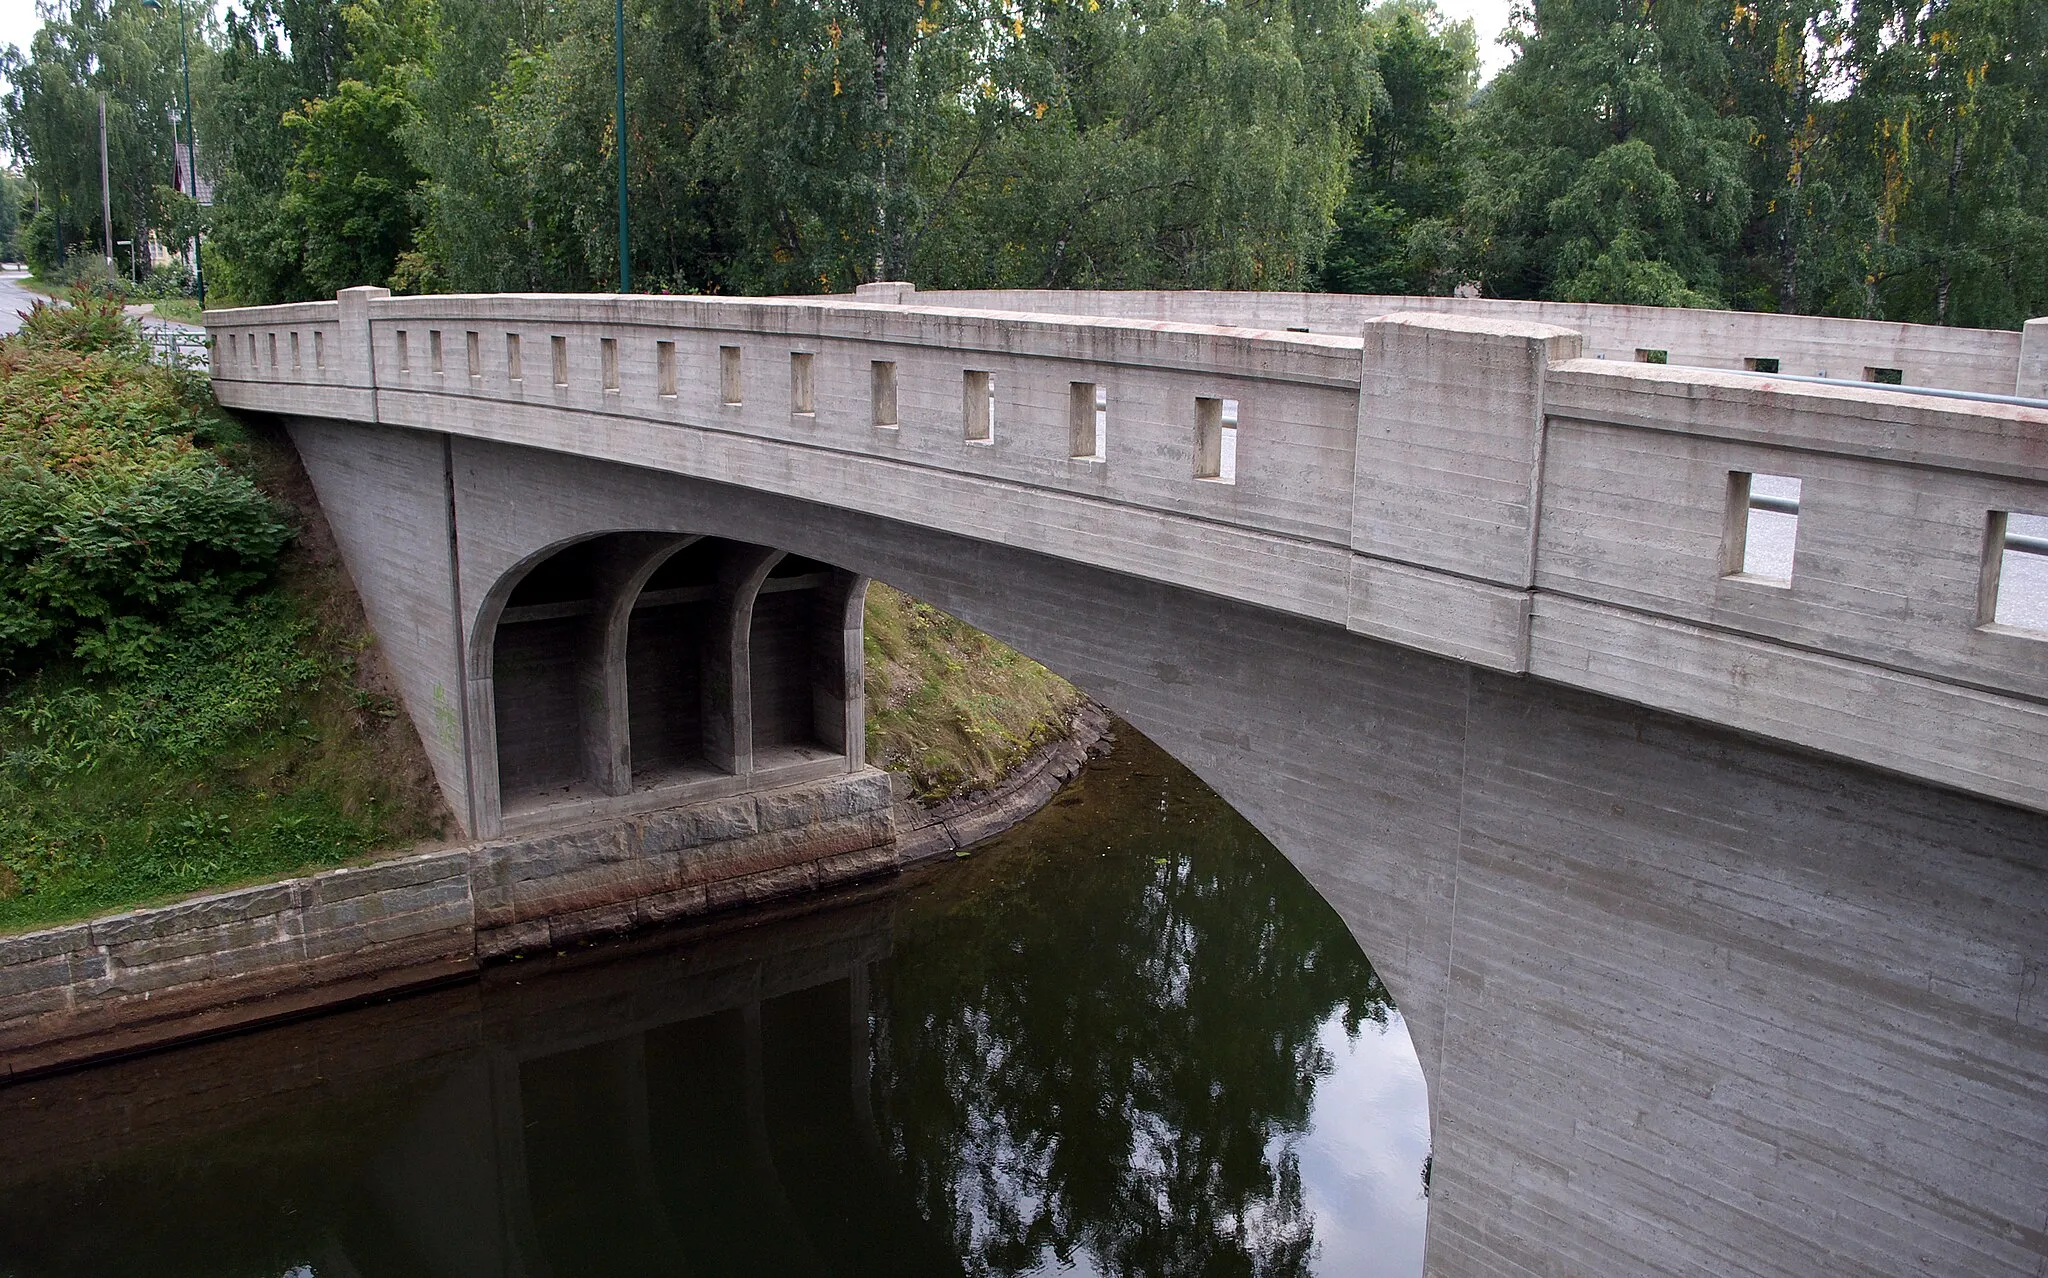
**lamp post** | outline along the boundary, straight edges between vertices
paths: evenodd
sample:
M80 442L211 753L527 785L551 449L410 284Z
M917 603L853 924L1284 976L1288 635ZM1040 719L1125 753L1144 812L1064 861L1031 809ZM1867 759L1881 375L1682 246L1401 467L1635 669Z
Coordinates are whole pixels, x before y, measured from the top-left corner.
M195 207L199 199L196 166L196 148L190 90L189 53L183 0L177 0L178 10L185 133L186 167ZM196 226L192 238L192 257L196 296L201 309L205 308L205 290L201 252L201 236ZM145 9L162 12L164 0L141 0Z
M627 185L626 96L625 61L625 22L623 8L624 0L615 0L615 61L616 83L615 136L617 163L617 189L620 293L631 292L631 279Z

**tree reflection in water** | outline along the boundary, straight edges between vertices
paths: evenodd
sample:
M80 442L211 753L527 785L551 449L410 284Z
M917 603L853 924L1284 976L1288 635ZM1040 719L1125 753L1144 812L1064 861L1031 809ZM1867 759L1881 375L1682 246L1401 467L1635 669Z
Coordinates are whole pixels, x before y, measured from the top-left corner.
M976 859L913 893L898 921L892 955L876 972L873 1021L877 1123L930 1221L950 1234L971 1274L1022 1274L1050 1264L1119 1275L1308 1274L1314 1252L1314 1218L1305 1208L1297 1142L1307 1130L1317 1082L1334 1068L1318 1031L1335 1016L1354 1036L1366 1020L1385 1026L1393 1004L1356 943L1330 908L1242 818L1148 742L1127 732L1110 763L1093 768L1057 806Z

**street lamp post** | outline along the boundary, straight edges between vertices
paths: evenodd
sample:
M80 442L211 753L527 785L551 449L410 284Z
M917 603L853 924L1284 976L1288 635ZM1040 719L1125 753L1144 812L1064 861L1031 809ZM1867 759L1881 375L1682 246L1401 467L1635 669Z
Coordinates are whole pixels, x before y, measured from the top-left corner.
M190 88L189 49L183 0L177 0L178 8L186 151L186 167L192 195L196 206L199 199L196 165L196 149ZM201 252L201 236L196 226L192 238L192 257L196 296L201 309L205 308L205 290ZM142 0L143 8L160 12L163 8L163 0Z
M615 0L615 61L616 83L615 138L617 161L617 189L620 293L631 292L631 279L627 185L625 38L624 0Z

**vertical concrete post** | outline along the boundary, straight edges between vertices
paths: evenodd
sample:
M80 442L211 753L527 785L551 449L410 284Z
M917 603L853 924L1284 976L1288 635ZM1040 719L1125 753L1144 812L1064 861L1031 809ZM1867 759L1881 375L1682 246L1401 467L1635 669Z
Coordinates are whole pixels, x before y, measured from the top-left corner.
M849 772L865 767L864 636L864 608L869 578L836 569L827 583L817 591L812 682L815 736L821 743L844 754Z
M899 281L878 281L856 285L855 296L856 301L895 305L907 305L912 303L916 290L915 284Z
M337 295L339 327L336 356L339 380L342 384L374 390L376 383L371 327L372 302L390 297L390 289L376 286L360 286L341 290ZM380 420L375 414L374 395L371 400L372 421Z
M751 630L754 604L761 585L784 552L756 546L735 545L719 563L712 615L701 662L703 757L709 765L739 777L753 772L753 718L751 664Z
M2028 320L2023 328L2021 350L2014 394L2026 398L2048 398L2048 317Z
M630 717L627 658L631 612L646 581L664 560L689 539L663 534L632 534L612 538L596 566L592 597L596 605L578 654L580 752L584 775L608 796L631 793Z
M1533 585L1543 449L1545 377L1550 364L1580 355L1580 334L1548 325L1448 315L1403 313L1365 324L1355 461L1350 629L1517 673L1526 668L1529 589Z

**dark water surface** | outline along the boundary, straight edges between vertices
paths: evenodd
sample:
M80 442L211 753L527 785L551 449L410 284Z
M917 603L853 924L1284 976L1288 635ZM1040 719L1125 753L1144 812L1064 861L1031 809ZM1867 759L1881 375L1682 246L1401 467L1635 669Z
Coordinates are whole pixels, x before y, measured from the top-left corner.
M1405 1030L1360 950L1327 906L1268 844L1200 783L1134 732L1048 809L969 858L800 916L668 932L493 967L482 981L0 1090L0 1278L381 1278L407 1276L1098 1274L1152 1275L1412 1275L1420 1273L1427 1127L1423 1086Z

